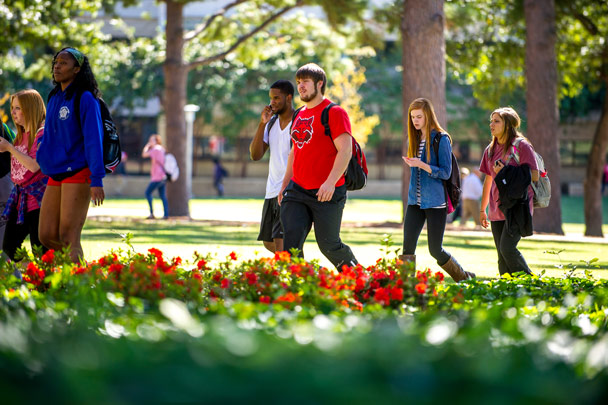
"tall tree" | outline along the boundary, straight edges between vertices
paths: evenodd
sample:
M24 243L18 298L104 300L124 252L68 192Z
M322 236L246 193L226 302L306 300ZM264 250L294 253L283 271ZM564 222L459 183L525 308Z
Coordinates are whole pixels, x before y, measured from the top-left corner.
M608 6L604 3L591 0L557 0L557 4L559 15L561 37L563 42L560 52L568 62L568 68L565 74L570 92L575 94L581 91L585 86L595 90L602 87L608 90L608 21ZM599 121L595 130L587 164L586 175L584 182L584 200L585 236L603 237L602 224L603 224L601 186L604 161L608 148L608 97L604 91Z
M546 208L535 212L534 219L534 228L539 231L559 234L563 234L561 216L561 199L559 145L559 122L557 97L558 79L556 53L556 44L557 38L555 5L554 0L524 0L524 7L526 26L526 47L525 60L527 85L526 96L528 127L527 133L535 148L542 155L553 186L551 204Z
M444 0L404 0L403 4L401 25L400 27L403 51L402 58L403 74L402 94L404 133L402 148L403 155L407 155L408 143L407 133L408 123L407 110L410 103L415 99L421 97L428 98L432 102L441 125L447 128L446 98L445 89L446 72L445 67L445 48L444 29L445 23ZM404 165L402 181L402 194L404 213L407 206L410 175L409 167Z

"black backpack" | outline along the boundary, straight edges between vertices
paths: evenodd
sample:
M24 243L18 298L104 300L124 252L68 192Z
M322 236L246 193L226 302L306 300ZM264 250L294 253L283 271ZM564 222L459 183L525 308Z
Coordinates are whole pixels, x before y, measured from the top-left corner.
M99 104L103 129L103 161L106 173L112 173L121 162L122 152L119 138L116 127L111 115L108 107L102 98L96 98ZM81 92L77 92L74 97L74 113L80 125L79 105L82 93ZM58 91L55 88L49 95L47 101Z
M0 153L0 179L10 173L11 167L11 154L9 151ZM12 144L13 142L10 137L10 135L6 132L4 128L4 124L0 121L0 136L8 141Z
M447 197L446 202L448 202L448 213L453 212L459 204L461 195L461 182L459 165L455 156L451 151L451 174L449 179L443 181L445 191ZM433 139L433 148L438 160L439 160L438 152L440 139L448 135L441 133ZM451 203L451 209L449 206Z
M347 190L351 191L363 189L367 182L368 170L365 156L360 146L353 136L351 136L352 142L352 155L345 173L345 182ZM325 129L325 134L331 138L331 130L329 124L329 110L338 104L331 102L323 110L321 116L321 122ZM304 107L300 107L293 112L292 123L293 124L299 112Z

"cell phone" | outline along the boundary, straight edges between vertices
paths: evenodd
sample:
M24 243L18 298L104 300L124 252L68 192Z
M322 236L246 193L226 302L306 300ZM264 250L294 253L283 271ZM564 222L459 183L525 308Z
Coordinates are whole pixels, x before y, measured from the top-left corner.
M504 163L501 159L497 159L494 164L496 166L498 166L499 161L504 167Z

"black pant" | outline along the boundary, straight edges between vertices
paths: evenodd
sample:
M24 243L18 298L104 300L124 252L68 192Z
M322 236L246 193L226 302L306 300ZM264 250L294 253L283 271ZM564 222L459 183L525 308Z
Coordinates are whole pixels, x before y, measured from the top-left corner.
M316 194L317 190L306 190L291 181L285 191L281 206L281 220L284 232L284 249L288 251L293 248L299 249L301 253L307 236L314 222L316 240L321 251L339 271L344 263L352 267L358 263L350 248L340 240L340 230L342 215L346 199L346 186L341 186L336 188L331 200L327 202L318 202Z
M498 266L500 275L507 273L523 272L532 274L521 252L517 249L517 245L521 237L517 224L513 223L510 227L511 235L507 230L506 221L491 221L491 228L498 255Z
M42 245L38 237L38 230L40 209L36 209L25 213L23 223L17 225L17 212L12 212L6 224L6 226L2 249L8 256L11 260L15 261L15 256L17 249L21 247L25 239L29 234L30 238L30 242L32 249L36 246L42 247L42 251L45 252L49 250Z
M437 261L438 265L442 266L450 260L451 255L444 250L442 244L446 224L447 212L447 208L441 208L421 209L419 205L408 205L404 221L404 231L403 254L410 255L415 254L418 239L426 220L427 224L427 231L428 249L433 258Z

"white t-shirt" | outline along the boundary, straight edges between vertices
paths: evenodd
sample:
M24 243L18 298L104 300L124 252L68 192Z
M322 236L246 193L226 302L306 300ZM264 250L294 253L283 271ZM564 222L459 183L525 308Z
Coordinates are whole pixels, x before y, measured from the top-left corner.
M471 173L465 177L462 182L462 199L478 200L481 198L483 191L483 186L481 181L477 175L473 173Z
M268 135L268 123L265 125L263 142L269 145L270 152L269 171L266 188L266 199L277 197L280 191L285 173L291 145L291 137L290 132L291 122L288 123L282 131L280 121L281 120L277 118Z

